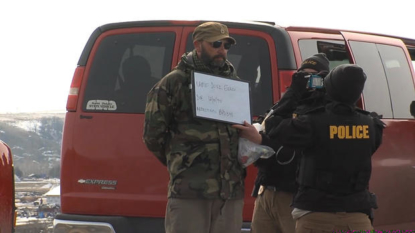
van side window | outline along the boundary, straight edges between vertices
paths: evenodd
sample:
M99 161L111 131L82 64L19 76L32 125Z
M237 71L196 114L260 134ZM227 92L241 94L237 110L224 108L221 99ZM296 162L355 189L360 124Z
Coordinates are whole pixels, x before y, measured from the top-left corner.
M349 64L350 60L348 54L346 50L345 43L344 41L332 40L325 40L307 39L299 40L299 46L302 60L312 56L318 53L325 53L327 57L330 62L330 70L337 66L343 64Z
M260 37L232 34L232 37L236 38L237 44L232 46L228 53L228 59L234 66L239 77L250 82L251 92L251 102L252 115L255 116L264 115L273 103L272 86L272 78L269 47L265 39ZM189 34L186 47L186 51L189 51L193 50L192 38Z
M410 56L412 63L412 67L414 70L415 72L415 47L409 46L407 48L410 55Z
M367 75L367 79L363 93L365 105L368 111L375 111L380 114L385 118L411 118L409 110L410 103L414 98L414 85L407 60L403 50L399 47L387 45L364 42L350 41L351 47L356 60L356 63L362 67Z
M386 77L382 63L376 44L364 42L350 41L350 45L354 55L356 63L363 68L367 76L367 78L363 92L363 96L365 105L365 109L369 111L374 111L381 115L385 118L393 118L390 95L387 81Z
M107 112L130 113L144 113L147 93L157 81L170 71L171 65L175 34L171 32L165 32L163 33L142 33L115 35L109 36L103 39L97 50L93 60L87 82L85 93L83 100L83 110L90 112Z
M388 82L392 102L392 106L394 118L413 119L410 113L409 108L412 101L415 100L414 82L413 81L409 65L404 52L402 48L400 47L378 44L377 46L382 60Z

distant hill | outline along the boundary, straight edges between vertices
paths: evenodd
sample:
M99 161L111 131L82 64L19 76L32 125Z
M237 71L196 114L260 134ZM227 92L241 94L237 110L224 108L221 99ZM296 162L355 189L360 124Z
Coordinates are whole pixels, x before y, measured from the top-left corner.
M26 177L33 174L40 176L54 177L58 179L60 171L60 158L62 134L65 113L15 113L11 114L0 114L0 139L8 144L12 151L16 174L20 177Z

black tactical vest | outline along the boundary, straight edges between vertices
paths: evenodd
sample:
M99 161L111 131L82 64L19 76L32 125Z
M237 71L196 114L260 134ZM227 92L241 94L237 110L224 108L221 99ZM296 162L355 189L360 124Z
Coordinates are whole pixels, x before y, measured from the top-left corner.
M315 134L314 146L304 151L300 163L298 182L300 187L294 201L294 207L307 210L330 212L338 212L345 211L350 212L370 208L368 186L371 173L371 157L376 149L375 140L375 133L374 122L370 116L361 112L353 111L340 115L334 113L330 107L315 110L308 114L312 123Z

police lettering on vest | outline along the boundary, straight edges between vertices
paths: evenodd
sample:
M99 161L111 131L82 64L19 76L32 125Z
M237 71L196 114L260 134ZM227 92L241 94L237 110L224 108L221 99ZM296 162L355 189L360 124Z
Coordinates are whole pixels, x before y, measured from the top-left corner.
M330 134L330 139L369 139L369 126L367 125L331 125L329 126Z

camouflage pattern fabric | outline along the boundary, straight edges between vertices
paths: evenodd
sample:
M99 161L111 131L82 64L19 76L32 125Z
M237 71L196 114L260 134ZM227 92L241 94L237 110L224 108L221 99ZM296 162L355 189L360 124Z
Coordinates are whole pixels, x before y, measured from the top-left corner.
M210 73L234 79L239 79L232 65L228 62L220 69L212 70L196 57L196 51L184 54L177 67L157 83L150 91L147 96L147 103L145 113L145 120L143 140L148 148L168 169L170 177L168 197L180 198L231 199L240 199L244 197L244 183L245 171L237 160L238 140L238 132L229 124L208 120L193 117L192 101L190 88L191 80L191 71Z

